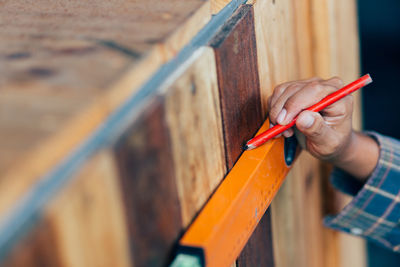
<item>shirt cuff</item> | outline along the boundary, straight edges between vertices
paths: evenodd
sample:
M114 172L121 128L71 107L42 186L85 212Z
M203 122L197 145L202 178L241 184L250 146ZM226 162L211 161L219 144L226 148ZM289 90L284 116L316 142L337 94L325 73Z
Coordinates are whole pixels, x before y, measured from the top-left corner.
M380 155L377 165L365 184L363 184L350 175L342 171L337 169L332 173L331 180L334 186L346 193L354 196L353 200L337 215L327 216L324 220L324 224L329 227L335 229L359 236L362 236L374 241L394 251L400 251L400 178L400 143L398 140L372 132L365 132L376 140L380 148Z

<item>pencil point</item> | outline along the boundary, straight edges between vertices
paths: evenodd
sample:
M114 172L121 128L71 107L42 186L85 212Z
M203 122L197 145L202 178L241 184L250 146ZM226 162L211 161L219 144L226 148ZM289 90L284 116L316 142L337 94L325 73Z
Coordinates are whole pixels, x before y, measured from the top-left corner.
M251 150L255 148L256 147L250 144L249 146L249 144L245 144L243 147L243 150L248 151L246 150Z

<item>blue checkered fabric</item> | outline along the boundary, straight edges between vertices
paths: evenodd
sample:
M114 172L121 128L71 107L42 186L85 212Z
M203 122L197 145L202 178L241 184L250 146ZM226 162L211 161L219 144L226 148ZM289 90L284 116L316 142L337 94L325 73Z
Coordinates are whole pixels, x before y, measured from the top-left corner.
M364 237L396 252L400 252L400 142L395 139L371 132L366 133L375 138L380 147L380 155L378 163L373 172L364 185L341 170L335 169L331 177L333 185L343 192L354 196L351 202L338 214L334 216L327 216L324 221L326 226L355 235Z

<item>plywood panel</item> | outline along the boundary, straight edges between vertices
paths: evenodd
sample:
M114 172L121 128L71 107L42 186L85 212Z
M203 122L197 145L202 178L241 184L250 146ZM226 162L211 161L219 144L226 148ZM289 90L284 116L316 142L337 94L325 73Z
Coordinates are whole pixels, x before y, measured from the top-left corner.
M214 52L211 48L202 48L196 52L192 59L193 63L177 79L173 84L166 89L166 118L171 138L176 179L182 211L183 226L186 227L200 209L223 178L226 170L221 117Z
M119 140L115 147L116 158L122 187L124 204L129 234L130 250L136 266L160 266L166 263L169 254L182 226L179 199L176 187L173 157L169 135L165 118L165 105L161 98L156 98L150 103L139 117Z

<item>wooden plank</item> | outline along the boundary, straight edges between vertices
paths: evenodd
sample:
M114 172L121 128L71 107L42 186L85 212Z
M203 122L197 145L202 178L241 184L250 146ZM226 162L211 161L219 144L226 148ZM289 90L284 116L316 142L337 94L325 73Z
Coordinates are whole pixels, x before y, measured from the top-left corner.
M263 117L261 113L259 82L257 70L257 58L256 43L254 29L254 17L252 7L245 5L240 8L224 26L220 32L210 44L214 48L216 60L218 77L218 83L221 101L221 105L227 162L228 169L231 169L233 165L238 158L242 151L242 144L252 137L263 121Z
M266 0L253 0L255 17L255 28L257 43L257 50L262 104L263 113L267 113L267 100L273 89L278 84L291 80L297 79L299 76L298 60L299 60L296 49L297 44L296 31L295 25L300 22L294 14L293 7L294 3L299 1L282 0L278 1ZM305 65L306 69L310 67Z
M114 160L110 152L104 151L98 154L87 162L70 186L61 192L57 198L50 203L45 213L54 230L54 235L57 240L57 250L62 262L59 266L131 266L130 251L128 243L126 222L122 202L121 190L116 171Z
M337 244L337 240L333 237L322 238L324 232L322 224L321 201L321 186L319 173L318 162L307 154L302 154L288 176L285 183L271 205L275 266L325 266L329 264L335 264L334 258L338 255L335 245L324 248L321 244L326 243ZM313 31L310 18L312 12L318 10L312 10L312 4L310 0L292 1L269 1L257 0L254 4L258 55L261 89L264 102L263 108L266 109L266 101L272 90L277 84L291 80L307 78L314 76L314 63L312 55L317 52L313 49L314 41L312 37ZM313 16L324 16L320 13ZM324 39L318 36L321 41Z
M211 12L212 14L216 14L227 5L230 1L231 0L211 0Z
M55 250L57 244L55 239L54 230L49 221L40 221L31 232L30 232L24 237L19 242L3 260L2 258L1 266L10 267L28 266L37 267L42 267L61 266L61 260L58 253Z
M58 193L53 201L47 204L39 221L25 238L20 241L13 250L5 263L6 266L116 266L131 266L130 250L128 245L127 234L120 187L116 174L115 164L109 152L103 151L88 161L85 165L62 191Z
M174 162L175 174L182 211L183 226L185 227L189 224L222 179L226 171L222 127L222 123L217 82L217 78L214 54L212 48L200 48L190 60L194 62L166 89L166 119L170 136Z
M251 238L244 248L240 257L238 258L237 263L238 266L262 266L271 267L275 266L274 263L272 241L271 243L272 238L271 225L270 211L269 208L260 221L253 234Z
M161 4L154 0L145 2L119 0L111 5L102 1L93 1L82 3L78 1L60 2L42 0L29 3L22 1L4 1L0 13L0 38L5 41L0 44L0 85L2 89L0 95L0 127L1 131L0 172L2 179L1 188L6 188L0 199L0 214L6 212L20 196L34 184L38 178L61 159L74 147L78 144L124 101L131 95L166 61L171 59L211 18L209 1L197 0L183 1L169 1Z
M156 98L147 107L121 138L115 146L116 158L122 187L125 210L129 234L130 249L135 266L160 266L166 263L173 244L182 228L182 224L179 198L176 186L173 157L170 139L165 118L165 104L161 98Z
M220 93L227 163L227 168L231 169L234 164L241 153L241 149L243 142L251 138L262 122L263 118L261 111L261 104L258 73L257 56L257 51L254 26L254 15L252 6L243 5L224 26L221 31L210 44L215 51L218 75L218 81ZM259 224L244 249L237 263L238 266L246 266L247 262L251 267L252 258L257 259L263 258L263 255L272 255L271 239L265 239L262 235L269 225L269 217L265 217L262 224ZM252 247L259 247L259 250L253 250Z
M284 140L282 138L271 141L257 149L245 151L202 210L194 222L186 232L179 242L183 252L187 249L201 249L207 266L227 266L237 258L249 239L281 185L289 169L284 160ZM251 262L251 258L262 258L257 253L265 254L266 248L262 244L271 243L269 239L256 245L258 251L250 250L246 255L250 259L243 262ZM270 122L266 121L257 133L264 132L268 127Z
M341 1L326 0L322 1L312 1L313 14L312 21L318 21L318 24L313 23L313 41L315 49L313 55L316 75L327 77L332 76L339 76L347 83L352 81L359 77L359 51L356 9L356 1ZM324 234L326 235L326 240L331 239L336 241L335 245L337 251L336 255L331 255L332 262L337 259L337 265L333 264L329 266L365 266L366 262L365 251L365 243L362 239L350 236L342 233L326 230ZM327 181L331 168L324 165L325 171L323 174L324 183L326 191L331 191L331 201L337 203L335 209L330 208L329 206L325 207L325 212L334 213L338 211L350 201L350 198L332 189ZM353 119L353 124L356 129L362 129L361 116L361 92L357 92L354 96L355 101ZM332 242L325 241L327 248L332 250Z

